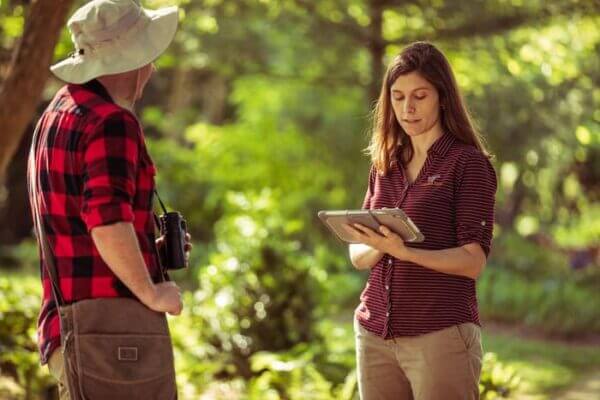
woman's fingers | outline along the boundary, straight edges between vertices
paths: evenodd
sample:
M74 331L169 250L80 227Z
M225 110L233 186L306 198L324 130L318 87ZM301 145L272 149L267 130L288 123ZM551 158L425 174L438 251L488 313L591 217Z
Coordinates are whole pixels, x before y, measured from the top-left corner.
M354 238L358 240L361 238L361 232L356 229L350 225L348 224L342 224L342 225L347 232L350 233L353 237Z
M401 236L392 230L388 227L384 225L382 225L379 230L385 236L391 238L401 238Z
M399 236L385 225L381 225L379 228L379 230L384 236L389 238L392 237Z
M375 235L377 235L377 233L370 228L357 223L353 224L357 230L359 230L361 233L370 237L372 237Z

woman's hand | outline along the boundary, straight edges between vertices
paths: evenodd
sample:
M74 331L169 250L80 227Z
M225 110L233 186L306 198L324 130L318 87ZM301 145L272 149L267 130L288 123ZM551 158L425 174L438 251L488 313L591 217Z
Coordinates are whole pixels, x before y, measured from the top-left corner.
M357 241L373 248L383 253L390 254L398 259L407 260L409 248L405 246L404 242L401 237L386 226L382 225L378 228L380 233L360 224L356 223L352 225L344 224L344 226L353 237Z

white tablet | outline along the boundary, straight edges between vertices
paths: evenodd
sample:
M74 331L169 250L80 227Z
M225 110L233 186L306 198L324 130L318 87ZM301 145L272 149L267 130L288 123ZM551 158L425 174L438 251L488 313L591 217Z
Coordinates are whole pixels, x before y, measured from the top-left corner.
M400 208L383 208L385 209L361 210L341 210L319 211L318 216L329 229L341 240L348 243L357 243L343 226L344 223L350 225L358 223L379 232L379 226L384 225L401 236L404 241L409 242L420 242L424 241L424 237L418 228L406 214Z

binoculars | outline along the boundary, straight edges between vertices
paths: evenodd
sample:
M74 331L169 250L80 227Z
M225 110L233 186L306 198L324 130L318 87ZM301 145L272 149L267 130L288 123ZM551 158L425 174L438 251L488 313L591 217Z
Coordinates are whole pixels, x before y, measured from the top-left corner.
M164 268L171 270L182 269L188 267L185 255L186 233L186 222L180 213L176 212L166 212L159 217L159 224L160 232L164 237L164 244L162 248L161 260Z

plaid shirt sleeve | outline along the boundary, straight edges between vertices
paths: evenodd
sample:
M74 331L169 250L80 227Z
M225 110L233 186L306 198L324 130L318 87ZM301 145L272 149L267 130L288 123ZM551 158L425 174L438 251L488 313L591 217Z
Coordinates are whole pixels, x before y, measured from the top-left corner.
M83 191L83 204L81 216L90 232L94 227L119 222L131 222L135 219L132 206L136 190L136 179L141 142L141 136L139 124L130 114L123 110L111 114L105 118L98 124L87 138L83 155L84 168Z

